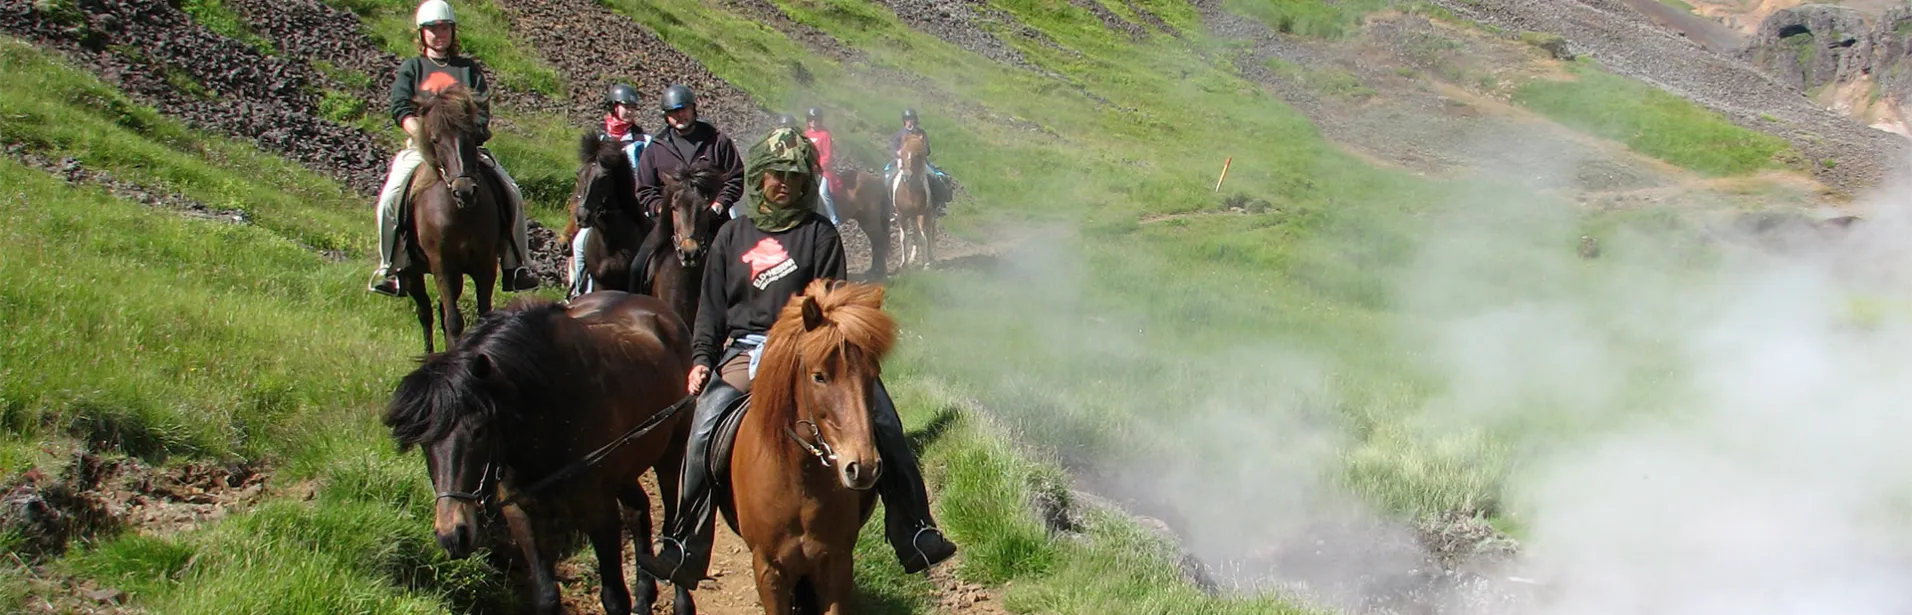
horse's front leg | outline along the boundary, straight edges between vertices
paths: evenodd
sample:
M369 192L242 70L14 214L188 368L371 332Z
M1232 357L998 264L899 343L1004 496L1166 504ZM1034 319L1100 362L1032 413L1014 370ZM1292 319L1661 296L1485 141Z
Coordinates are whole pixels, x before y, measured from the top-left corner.
M791 613L794 594L794 578L780 570L770 563L765 556L758 554L753 559L756 584L762 606L766 615L787 615Z
M606 516L590 531L590 537L598 562L601 591L601 601L606 615L630 615L632 606L630 594L624 580L622 569L622 532L618 522L620 517L616 502L605 502ZM647 604L644 613L650 612Z
M560 611L559 593L555 577L555 558L545 557L535 539L533 522L520 506L512 505L504 508L502 512L506 519L514 539L521 547L527 566L532 578L534 610L540 615L557 615Z
M430 354L434 351L433 310L431 299L425 287L425 281L422 274L403 274L400 282L405 286L407 294L413 299L423 335L425 354Z
M624 524L631 535L634 548L645 553L653 553L651 543L652 528L649 497L639 483L634 482L621 489L618 498L622 506ZM640 566L636 571L636 587L634 611L640 613L649 613L654 605L657 597L656 579Z
M473 274L473 279L475 286L475 296L476 312L480 317L493 310L493 294L496 288L498 270L494 268L487 268Z
M447 348L456 347L458 337L462 334L465 323L457 304L458 299L462 292L464 280L462 272L442 271L433 271L439 292L439 301Z
M844 543L845 547L829 555L827 559L812 576L821 611L827 615L843 615L851 611L854 588L854 559L850 555L854 549L855 536L851 535Z

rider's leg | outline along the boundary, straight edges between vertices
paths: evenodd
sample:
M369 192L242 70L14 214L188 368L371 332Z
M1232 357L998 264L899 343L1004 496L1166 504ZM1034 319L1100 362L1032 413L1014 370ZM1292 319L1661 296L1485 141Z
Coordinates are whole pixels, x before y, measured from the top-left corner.
M823 213L829 218L833 225L840 224L836 208L835 209L828 178L820 176L818 180L821 204L825 210Z
M584 252L588 234L593 230L587 227L578 230L572 241L572 261L570 269L570 284L569 297L575 297L592 291L589 276L585 273Z
M930 181L940 184L946 189L948 188L948 179L947 175L932 163L926 161L926 166L931 176ZM939 216L944 215L947 204L946 200L936 198L936 190L932 190L931 195L931 203L935 214Z
M401 222L398 218L397 207L410 185L414 170L422 163L422 157L408 142L406 147L398 151L391 162L387 180L381 191L377 204L377 222L379 237L379 264L368 290L385 294L398 295L397 281L392 270L396 242Z
M506 189L506 206L510 211L510 246L500 257L501 268L506 272L504 280L510 284L506 291L523 291L535 289L539 285L539 281L526 266L529 255L525 204L520 190L515 181L498 162L487 153L479 158L496 173Z
M638 565L658 578L666 579L680 587L693 588L706 576L714 537L714 513L708 463L708 448L717 428L734 408L734 402L748 391L750 380L735 378L747 371L748 354L728 352L716 370L718 377L712 378L700 395L696 405L692 431L686 451L679 497L678 517L671 521L658 541L657 558L653 561L640 551L637 559Z
M918 460L910 449L892 400L879 378L871 397L873 402L871 412L877 447L883 463L876 488L886 510L886 535L907 574L920 572L953 556L957 548L945 538L933 520Z

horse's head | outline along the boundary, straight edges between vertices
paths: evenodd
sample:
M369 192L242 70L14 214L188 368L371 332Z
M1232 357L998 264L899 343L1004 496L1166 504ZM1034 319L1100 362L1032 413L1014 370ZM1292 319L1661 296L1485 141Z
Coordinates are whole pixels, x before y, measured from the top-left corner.
M479 108L482 103L463 84L452 84L435 93L423 92L415 100L420 120L420 141L416 145L426 162L439 173L441 179L453 195L455 204L462 208L470 204L477 185Z
M478 546L480 507L491 503L504 469L513 458L501 446L501 438L522 429L517 409L543 406L528 397L556 366L551 364L552 306L498 310L484 316L451 350L426 357L396 388L383 418L403 453L416 445L422 450L436 497L434 527L439 544L454 558L467 557Z
M895 342L895 322L882 308L884 289L880 286L817 279L785 306L767 336L769 341L759 368L756 403L787 404L797 422L798 437L825 454L827 463L833 463L842 486L864 491L873 487L882 470L874 439L871 403L882 361ZM784 386L792 388L788 395L771 393Z
M594 133L587 133L581 137L579 144L580 167L571 201L575 218L580 222L593 227L602 226L604 216L611 208L612 198L619 185L620 171L629 171L629 165L619 144L616 140L601 139Z
M921 171L926 168L927 158L927 142L922 135L912 133L905 136L901 144L901 163L899 168L914 171Z
M724 179L724 174L710 163L701 162L683 166L670 173L665 190L669 212L672 242L680 260L687 269L700 266L715 233L719 218L717 212L711 209L711 203L715 201Z

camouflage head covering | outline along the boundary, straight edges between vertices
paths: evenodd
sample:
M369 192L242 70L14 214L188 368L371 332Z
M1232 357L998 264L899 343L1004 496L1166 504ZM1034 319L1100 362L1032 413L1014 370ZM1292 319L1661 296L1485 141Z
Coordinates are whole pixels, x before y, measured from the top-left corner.
M818 196L815 190L814 178L818 171L818 153L813 143L793 128L777 128L749 148L745 173L746 209L755 225L765 232L780 232L793 227L814 209ZM762 178L769 170L801 173L812 177L812 182L796 195L789 206L780 208L765 199L762 193Z

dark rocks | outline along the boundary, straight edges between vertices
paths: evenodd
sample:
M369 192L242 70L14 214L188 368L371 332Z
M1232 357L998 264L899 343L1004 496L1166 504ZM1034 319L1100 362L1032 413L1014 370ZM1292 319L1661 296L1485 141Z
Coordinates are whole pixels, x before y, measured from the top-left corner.
M193 127L251 142L339 180L368 196L381 185L389 155L369 134L319 117L311 68L299 60L264 55L257 47L213 33L164 0L83 0L74 5L56 1L52 6L72 6L84 20L84 27L72 27L60 11L41 11L27 0L0 0L0 30L60 51L137 100Z
M1828 86L1837 87L1871 81L1868 98L1886 97L1894 106L1912 97L1912 58L1912 7L1900 6L1888 9L1875 22L1857 10L1840 6L1807 5L1774 12L1763 22L1742 57L1793 88L1810 94Z

